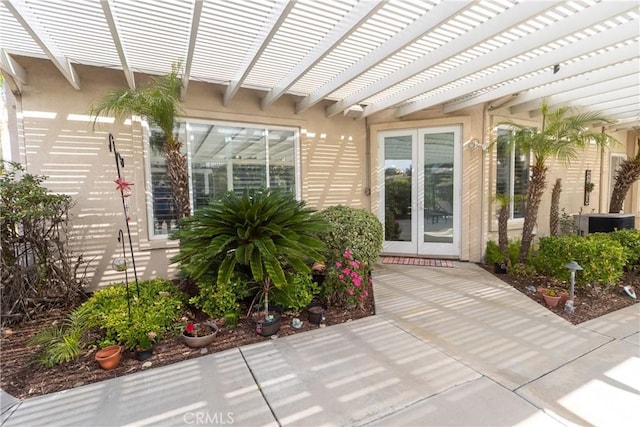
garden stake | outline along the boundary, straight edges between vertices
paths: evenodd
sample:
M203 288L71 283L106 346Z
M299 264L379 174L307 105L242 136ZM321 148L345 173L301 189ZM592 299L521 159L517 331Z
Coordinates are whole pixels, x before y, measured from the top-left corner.
M129 191L130 190L129 186L134 184L129 183L122 179L120 168L125 166L124 160L116 148L115 139L110 132L108 137L109 141L109 150L114 153L114 157L117 171L118 179L115 181L117 185L117 190L119 190L121 195L123 210L125 217L126 227L128 238L136 286L136 290L138 298L140 297L138 285L138 279L132 242L129 224L130 218L128 214L128 209L125 200L130 194L125 194L125 190Z
M131 319L130 300L129 285L128 276L127 269L125 269L125 283L127 295L127 299L128 313L129 322L131 323L132 317ZM124 238L122 229L119 229L118 236L118 243L119 241L122 245L123 255L126 261L126 252Z

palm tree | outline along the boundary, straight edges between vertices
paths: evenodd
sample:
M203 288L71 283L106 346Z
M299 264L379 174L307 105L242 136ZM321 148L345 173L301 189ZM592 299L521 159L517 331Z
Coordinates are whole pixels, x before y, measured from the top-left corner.
M216 273L218 285L229 283L234 271L248 268L255 282L262 287L266 318L269 312L268 297L273 286L281 288L286 284L285 269L292 269L301 273L311 273L310 265L314 261L323 261L321 253L325 248L324 243L316 237L317 233L326 231L329 224L301 201L297 201L292 194L277 190L245 191L241 197L231 191L227 192L222 199L214 201L209 205L200 209L192 216L183 220L180 229L172 237L180 240L180 251L171 261L181 263L181 269L194 279Z
M622 206L626 197L628 191L633 183L640 179L640 150L635 157L631 159L625 159L620 165L616 173L615 182L610 201L609 213L618 213L622 210Z
M610 120L604 117L598 112L587 112L570 115L573 111L571 107L562 107L550 112L546 104L541 105L542 121L542 126L540 130L510 121L501 124L511 127L513 137L508 143L518 145L521 150L531 152L533 158L525 205L521 246L518 261L522 263L526 260L530 250L534 235L533 230L536 223L539 206L546 186L547 172L547 161L551 158L555 158L567 164L576 159L578 154L578 149L583 148L588 142L593 141L599 146L605 146L615 139L603 132L593 131L588 127L596 123L610 123Z
M182 143L174 132L177 117L182 111L179 95L182 87L181 63L174 63L170 73L164 76L150 78L152 83L149 87L138 89L118 89L111 92L91 106L90 114L96 118L102 114L112 114L119 118L124 118L134 114L146 117L150 124L159 127L163 135L159 138L152 138L152 143L162 150L167 162L167 172L172 190L172 194L177 217L182 218L190 215L190 206L186 157L182 152Z

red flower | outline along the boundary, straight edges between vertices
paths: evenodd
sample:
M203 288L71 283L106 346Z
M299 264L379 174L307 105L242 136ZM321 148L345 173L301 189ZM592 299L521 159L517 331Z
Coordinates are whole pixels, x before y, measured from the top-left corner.
M192 334L193 333L195 329L195 324L194 326L193 322L189 322L185 328L185 333L190 334Z

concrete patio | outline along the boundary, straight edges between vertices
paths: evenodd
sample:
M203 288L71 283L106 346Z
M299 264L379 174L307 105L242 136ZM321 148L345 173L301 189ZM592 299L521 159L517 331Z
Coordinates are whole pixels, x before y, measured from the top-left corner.
M454 268L395 265L378 265L373 275L378 315L332 327L251 345L107 381L18 402L2 394L2 426L63 426L150 425L334 426L343 425L409 426L588 425L634 425L640 400L640 312L636 305L575 327L471 263L454 263Z

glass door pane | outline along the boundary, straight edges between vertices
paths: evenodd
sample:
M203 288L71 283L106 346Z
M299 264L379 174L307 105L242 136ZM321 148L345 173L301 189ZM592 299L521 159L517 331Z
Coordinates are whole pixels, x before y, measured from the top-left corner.
M388 253L416 254L417 248L417 233L416 202L417 187L414 175L415 155L417 136L415 129L407 131L387 131L379 134L378 143L378 151L380 155L378 165L378 179L381 184L379 194L380 203L378 209L378 216L384 226L385 238L383 250Z
M454 163L453 142L453 133L435 133L433 134L425 134L423 147L424 153L424 226L423 241L437 243L453 243L453 210L454 180L453 167Z
M459 166L461 154L461 128L457 126L425 128L419 130L418 165L420 172L418 193L420 214L416 214L418 221L419 235L417 253L421 255L438 256L459 256L460 252L459 236L460 232L460 200L461 172Z

